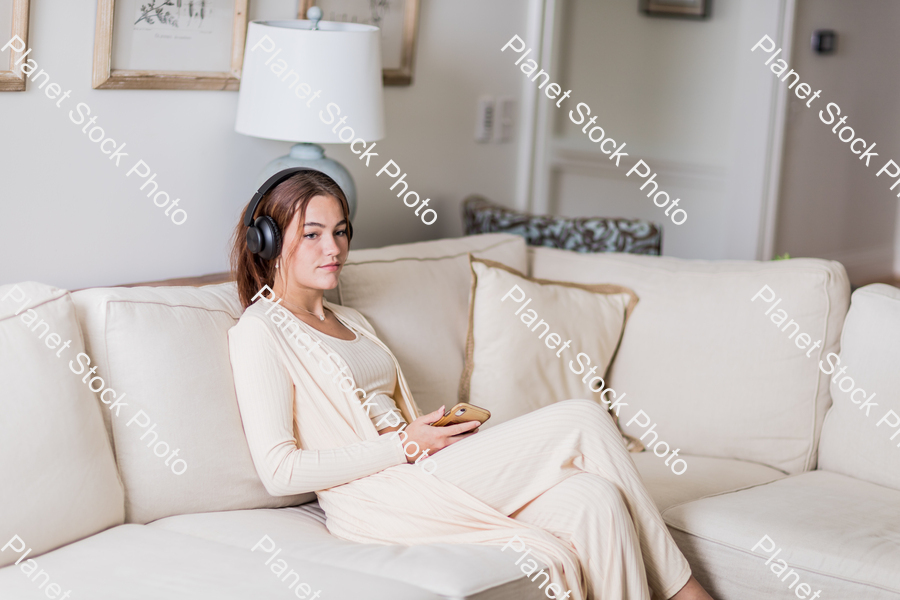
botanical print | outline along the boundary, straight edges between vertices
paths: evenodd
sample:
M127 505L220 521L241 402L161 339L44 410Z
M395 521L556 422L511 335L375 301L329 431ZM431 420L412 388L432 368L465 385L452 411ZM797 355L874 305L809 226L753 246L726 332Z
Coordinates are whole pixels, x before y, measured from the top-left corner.
M324 14L324 18L331 21L361 23L381 27L385 16L391 9L391 4L397 4L400 0L368 0L368 12L362 9L363 3L359 2L353 3L341 3Z
M129 51L119 48L116 55L127 58L124 68L138 70L227 72L230 67L234 6L233 0L117 0L122 4L123 18L131 18L120 25L129 30L119 43L128 45Z
M134 26L134 30L148 30L157 29L210 31L214 22L213 18L213 10L214 0L150 0L145 3L138 4Z
M373 25L381 29L382 63L384 69L397 69L401 68L403 33L403 24L406 0L319 0L315 3L323 10L323 18L327 21L347 22Z

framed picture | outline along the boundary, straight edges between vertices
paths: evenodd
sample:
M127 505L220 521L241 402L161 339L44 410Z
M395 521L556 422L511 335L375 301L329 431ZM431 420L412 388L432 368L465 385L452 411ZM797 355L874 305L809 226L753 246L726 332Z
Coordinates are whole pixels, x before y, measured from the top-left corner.
M98 0L94 50L92 86L96 89L158 89L237 90L239 86L247 24L248 0Z
M659 16L679 17L703 19L710 17L710 5L712 0L640 0L640 10L650 15Z
M16 35L23 43L17 42L5 50L0 51L0 91L25 91L26 76L15 63L27 52L29 21L29 0L0 0L0 43L0 47L7 45ZM22 46L21 50L17 50L16 46Z
M316 5L323 10L323 20L328 21L349 22L373 25L381 29L383 80L384 84L398 86L411 84L417 33L419 0L301 0L298 18L305 19L306 12L311 6Z

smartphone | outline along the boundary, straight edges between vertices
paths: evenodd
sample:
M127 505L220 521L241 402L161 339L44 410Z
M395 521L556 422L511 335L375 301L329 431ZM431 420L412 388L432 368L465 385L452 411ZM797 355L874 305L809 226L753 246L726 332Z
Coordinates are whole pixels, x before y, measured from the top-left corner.
M439 427L473 421L478 421L482 424L490 418L490 411L467 403L459 403L446 411L442 417L431 425L435 427Z

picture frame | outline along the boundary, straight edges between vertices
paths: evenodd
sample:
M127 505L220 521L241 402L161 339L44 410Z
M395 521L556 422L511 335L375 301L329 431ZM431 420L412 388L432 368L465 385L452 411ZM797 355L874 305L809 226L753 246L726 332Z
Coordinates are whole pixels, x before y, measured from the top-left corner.
M712 0L640 0L639 7L640 11L652 16L684 18L701 19L706 19L710 17L711 5Z
M29 17L30 0L0 0L0 9L3 13L0 17L0 36L4 37L0 43L0 48L16 35L25 42L25 50L17 52L10 48L0 54L0 78L0 91L26 91L26 77L20 68L16 67L15 62L27 53L28 43ZM8 70L2 68L8 66ZM9 33L8 38L5 33Z
M379 26L382 32L382 49L383 83L387 86L403 86L412 84L414 59L418 28L419 0L301 0L299 6L298 19L305 19L306 12L313 5L319 6L323 12L323 20L327 21L352 22Z
M92 75L92 88L100 89L235 90L239 89L248 20L248 0L98 0Z

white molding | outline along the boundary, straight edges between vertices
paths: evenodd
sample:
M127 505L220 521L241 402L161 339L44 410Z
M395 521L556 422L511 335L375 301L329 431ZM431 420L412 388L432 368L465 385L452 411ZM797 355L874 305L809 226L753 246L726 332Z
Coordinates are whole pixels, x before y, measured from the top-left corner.
M525 76L522 82L521 105L518 129L520 133L517 162L515 201L515 208L526 211L530 209L532 196L533 174L535 166L535 139L537 120L537 87ZM540 55L544 16L544 8L545 0L529 0L528 7L526 30L523 38L527 45L530 41L536 43L532 48L536 55Z
M551 101L541 91L536 91L539 95L537 99L536 116L536 127L531 202L529 208L534 214L550 214L554 208L551 203L552 168L550 164L551 146L554 135L554 122L555 112ZM559 81L560 71L560 32L564 0L545 0L544 25L541 47L540 66L551 74L551 81Z
M619 167L609 160L609 156L603 153L593 145L588 147L584 144L556 138L550 148L549 163L554 170L593 176L600 178L626 180L626 174L641 158L661 178L668 180L678 180L682 183L701 188L719 189L730 181L728 168L706 164L641 157L628 157L623 159Z
M774 256L783 162L788 110L788 91L786 86L778 85L776 90L770 131L771 143L768 154L765 191L760 219L760 238L758 243L757 258L761 260L771 260ZM780 41L785 61L790 64L792 54L796 11L796 0L783 0L781 19Z
M754 53L751 48L764 34L774 38L782 48L790 48L790 40L785 40L786 20L792 22L795 0L742 0L737 38L741 42L732 64L736 74L730 126L732 130L732 146L728 162L731 166L731 178L727 192L723 224L725 229L723 258L745 260L762 259L766 228L774 229L777 216L777 198L781 172L780 149L783 138L784 122L779 116L778 107L782 84L764 63L766 58L758 51ZM788 25L787 34L791 33Z
M724 257L737 259L770 258L773 250L777 221L788 98L785 87L753 70L751 80L737 86L732 123L736 140L727 167L642 157L661 177L677 179L689 185L718 190L727 200L725 224L728 230ZM523 123L517 182L517 207L534 212L552 212L554 179L562 172L584 174L604 178L623 178L634 162L615 168L602 160L589 148L580 147L572 141L555 139L549 103L541 102L535 86L526 77L523 95ZM758 10L754 0L741 7L742 16L739 31L740 38L757 39L766 31L779 36L780 45L787 51L786 60L790 57L797 0L760 0ZM529 35L536 35L540 29L540 49L533 45L535 55L542 57L541 66L558 78L561 40L562 14L568 8L566 0L529 0ZM750 45L735 61L734 68L746 68L752 63L756 69L757 55L750 56ZM541 29L534 23L541 19Z

